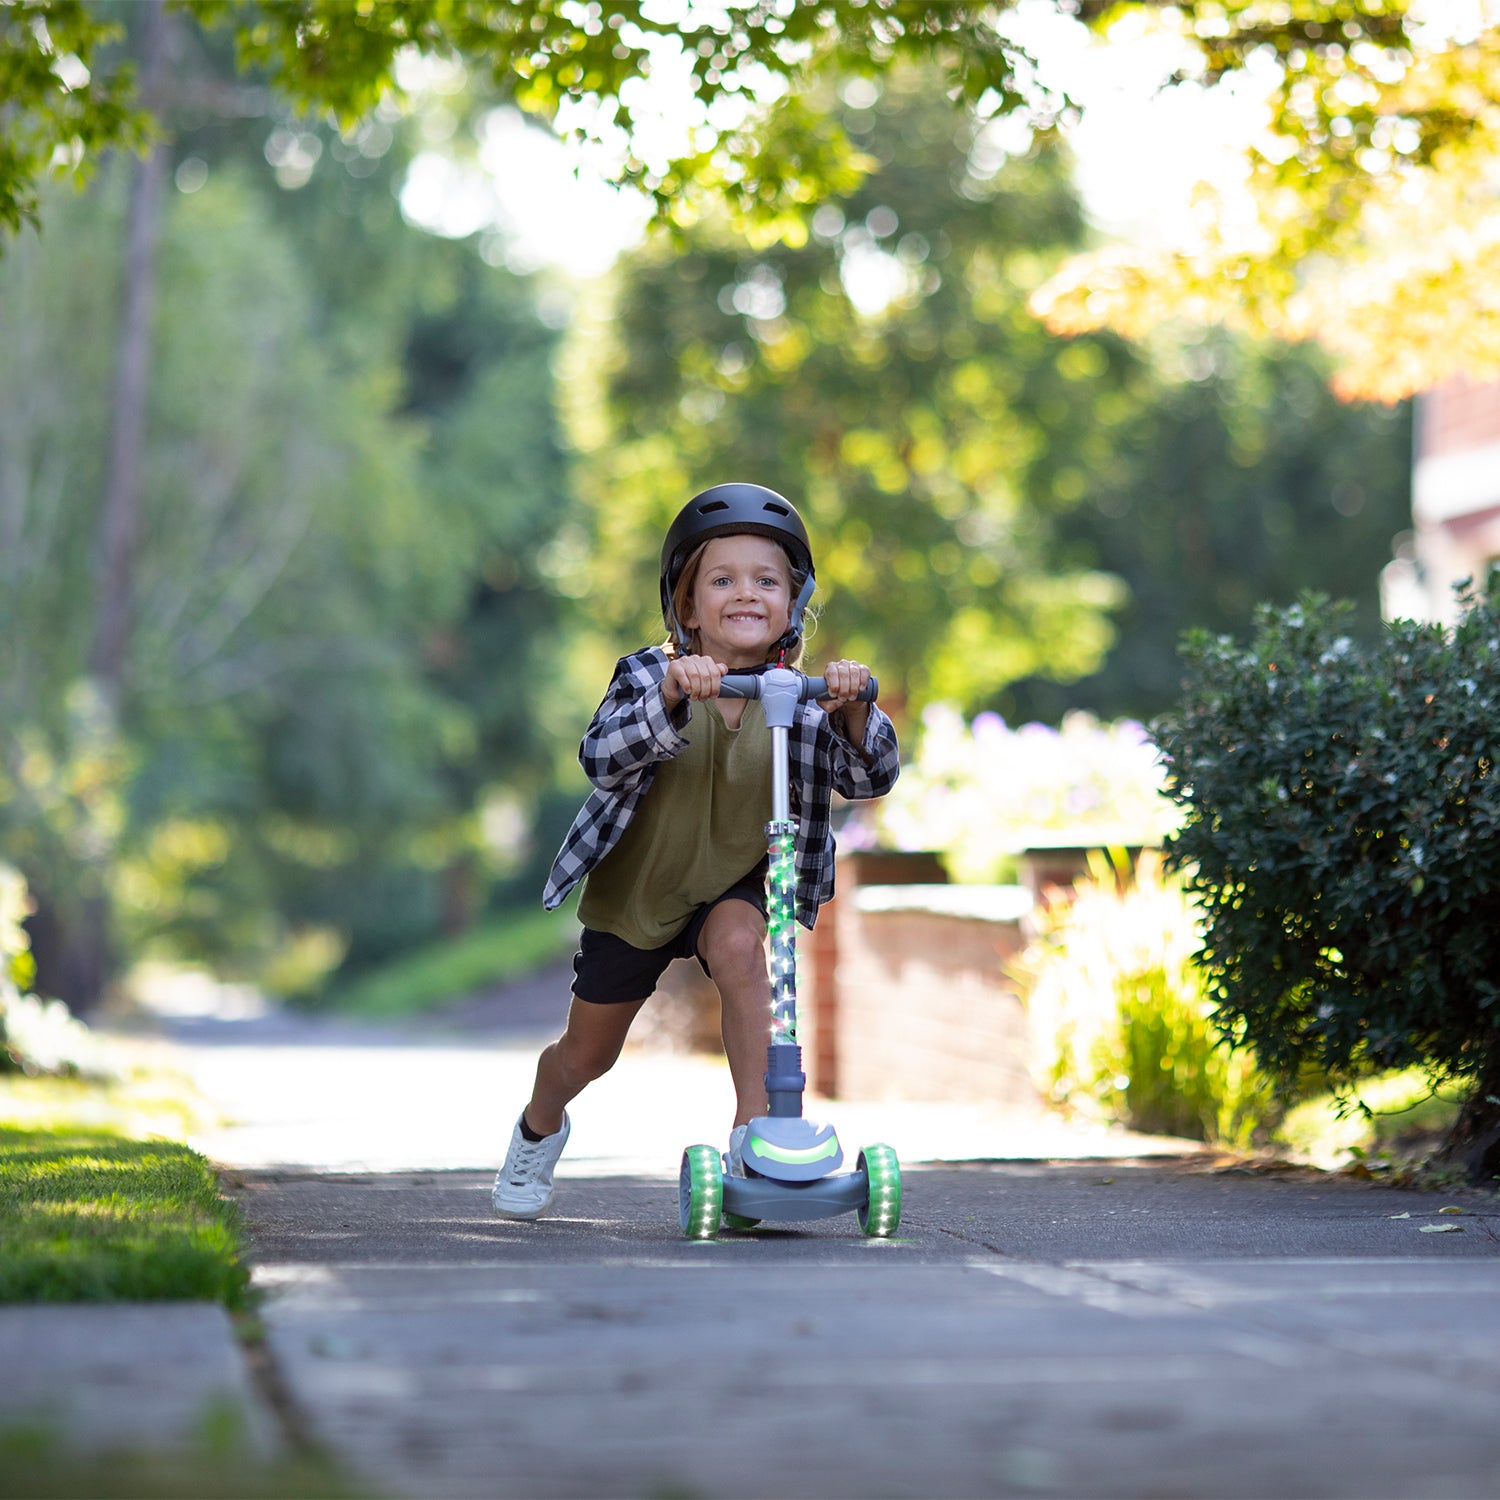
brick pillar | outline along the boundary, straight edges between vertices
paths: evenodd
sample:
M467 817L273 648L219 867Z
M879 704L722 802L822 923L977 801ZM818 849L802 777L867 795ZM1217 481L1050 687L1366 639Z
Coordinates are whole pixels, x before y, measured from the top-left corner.
M838 897L823 906L812 933L802 933L799 957L799 1025L804 1047L803 1064L811 1092L827 1097L836 1096L838 1072L837 1034ZM845 876L841 867L838 880L841 887Z
M837 897L822 908L813 932L800 934L798 961L799 1034L804 1050L803 1063L811 1092L827 1097L837 1097L839 1084L838 1036L840 1003L839 957L842 932L854 940L858 918L852 895L860 885L945 883L948 877L937 857L929 853L854 851L838 857L836 879Z

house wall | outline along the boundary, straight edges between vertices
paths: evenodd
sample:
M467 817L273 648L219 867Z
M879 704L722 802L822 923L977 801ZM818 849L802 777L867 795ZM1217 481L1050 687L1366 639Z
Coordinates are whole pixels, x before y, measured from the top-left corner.
M1382 575L1382 606L1387 618L1407 617L1452 622L1458 614L1454 585L1465 577L1483 580L1500 557L1500 381L1478 382L1455 378L1418 397L1412 489L1413 534Z

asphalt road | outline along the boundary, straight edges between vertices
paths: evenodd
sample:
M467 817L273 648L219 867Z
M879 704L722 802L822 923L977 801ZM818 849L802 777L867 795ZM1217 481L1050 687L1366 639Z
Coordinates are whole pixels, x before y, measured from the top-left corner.
M1225 1171L1202 1160L997 1162L906 1169L902 1230L892 1241L865 1240L851 1217L687 1242L677 1228L675 1183L660 1173L562 1178L554 1216L530 1226L495 1220L488 1209L489 1172L333 1173L242 1170L232 1177L251 1230L273 1379L294 1423L385 1493L415 1497L1105 1496L1112 1497L1481 1497L1500 1493L1500 1204L1492 1197L1401 1192L1320 1174Z

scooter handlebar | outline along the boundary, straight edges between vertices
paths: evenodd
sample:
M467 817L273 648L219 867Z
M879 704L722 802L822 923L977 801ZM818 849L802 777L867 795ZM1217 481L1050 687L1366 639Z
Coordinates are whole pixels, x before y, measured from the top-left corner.
M726 698L761 699L768 674L750 673L726 673L719 684L719 696ZM799 702L820 700L829 696L826 679L820 676L809 676L794 674L800 679ZM878 690L878 680L872 675L855 701L870 703L876 701Z

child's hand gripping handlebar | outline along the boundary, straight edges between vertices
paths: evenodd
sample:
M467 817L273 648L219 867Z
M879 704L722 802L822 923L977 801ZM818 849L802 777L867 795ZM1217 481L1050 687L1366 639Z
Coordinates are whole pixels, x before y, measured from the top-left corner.
M789 816L789 791L788 734L795 720L797 707L802 702L818 700L829 696L826 680L822 677L813 677L785 668L772 668L762 673L726 673L720 681L719 696L761 700L767 727L772 731L773 768L773 822L784 822ZM874 702L879 684L871 676L856 701Z
M786 692L792 684L785 683L785 679L795 679L795 703L819 700L830 696L824 677L808 676L782 668L774 668L763 673L726 673L720 682L719 696L727 698L770 699L778 692ZM876 702L878 690L877 678L871 676L855 701Z

